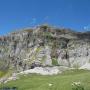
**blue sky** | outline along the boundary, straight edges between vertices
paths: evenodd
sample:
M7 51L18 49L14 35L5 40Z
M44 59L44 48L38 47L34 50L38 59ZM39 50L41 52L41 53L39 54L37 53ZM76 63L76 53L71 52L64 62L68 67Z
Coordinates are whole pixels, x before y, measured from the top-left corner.
M40 24L46 23L60 27L64 27L73 29L79 31L81 31L86 30L90 28L90 0L0 0L0 35L6 34L13 31L17 29L23 29L21 28L31 27Z

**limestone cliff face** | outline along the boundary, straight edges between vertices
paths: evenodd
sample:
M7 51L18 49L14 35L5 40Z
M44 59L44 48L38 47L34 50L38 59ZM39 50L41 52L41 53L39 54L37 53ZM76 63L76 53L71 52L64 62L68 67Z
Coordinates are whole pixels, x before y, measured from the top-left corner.
M80 32L76 32L69 29L62 29L58 28L50 27L46 25L42 25L32 29L28 29L12 33L6 36L2 37L0 37L0 69L4 69L8 67L9 68L14 68L19 71L27 69L32 68L35 66L55 66L60 65L64 66L73 67L77 68L85 64L86 63L90 63L90 32L86 32L84 33ZM4 68L2 67L5 66Z

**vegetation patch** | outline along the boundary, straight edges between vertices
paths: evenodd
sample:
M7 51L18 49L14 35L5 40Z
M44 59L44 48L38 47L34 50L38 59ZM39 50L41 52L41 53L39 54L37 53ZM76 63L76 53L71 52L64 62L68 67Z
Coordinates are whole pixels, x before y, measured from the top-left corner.
M62 74L49 76L48 75L46 76L39 75L33 74L26 75L24 76L20 76L20 79L19 79L15 81L11 81L3 85L6 87L12 87L14 86L18 88L18 90L72 90L73 86L72 88L72 83L75 82L81 82L83 84L84 88L84 90L90 90L90 71L80 70L70 70L72 71L67 71ZM82 89L78 89L76 90L80 90Z
M45 54L42 58L41 62L43 63L46 59L47 57Z
M0 78L4 76L4 74L5 76L7 72L5 71L0 71Z
M57 66L59 65L58 62L56 58L52 58L52 65Z

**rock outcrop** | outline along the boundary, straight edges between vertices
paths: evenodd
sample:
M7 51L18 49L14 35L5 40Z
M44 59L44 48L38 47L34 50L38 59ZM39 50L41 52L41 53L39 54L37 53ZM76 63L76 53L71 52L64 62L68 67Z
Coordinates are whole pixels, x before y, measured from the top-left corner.
M7 68L14 68L14 70L19 71L27 70L31 68L37 67L56 66L64 66L78 68L82 66L86 63L90 63L90 32L76 32L69 29L61 28L62 29L58 28L52 27L46 25L42 25L35 28L22 30L23 31L19 31L9 34L10 35L0 37L0 69L3 70Z

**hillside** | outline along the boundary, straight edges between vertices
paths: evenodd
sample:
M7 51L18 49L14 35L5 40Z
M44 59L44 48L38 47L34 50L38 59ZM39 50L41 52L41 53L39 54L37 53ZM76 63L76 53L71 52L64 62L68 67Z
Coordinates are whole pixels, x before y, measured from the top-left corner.
M79 68L85 64L88 63L90 63L90 32L77 32L70 29L60 28L58 28L46 25L40 25L42 26L37 26L34 28L26 29L8 34L9 35L0 37L0 70L12 69L13 70L20 72L24 70L27 70L31 68L38 67L55 66L64 66L68 67Z

